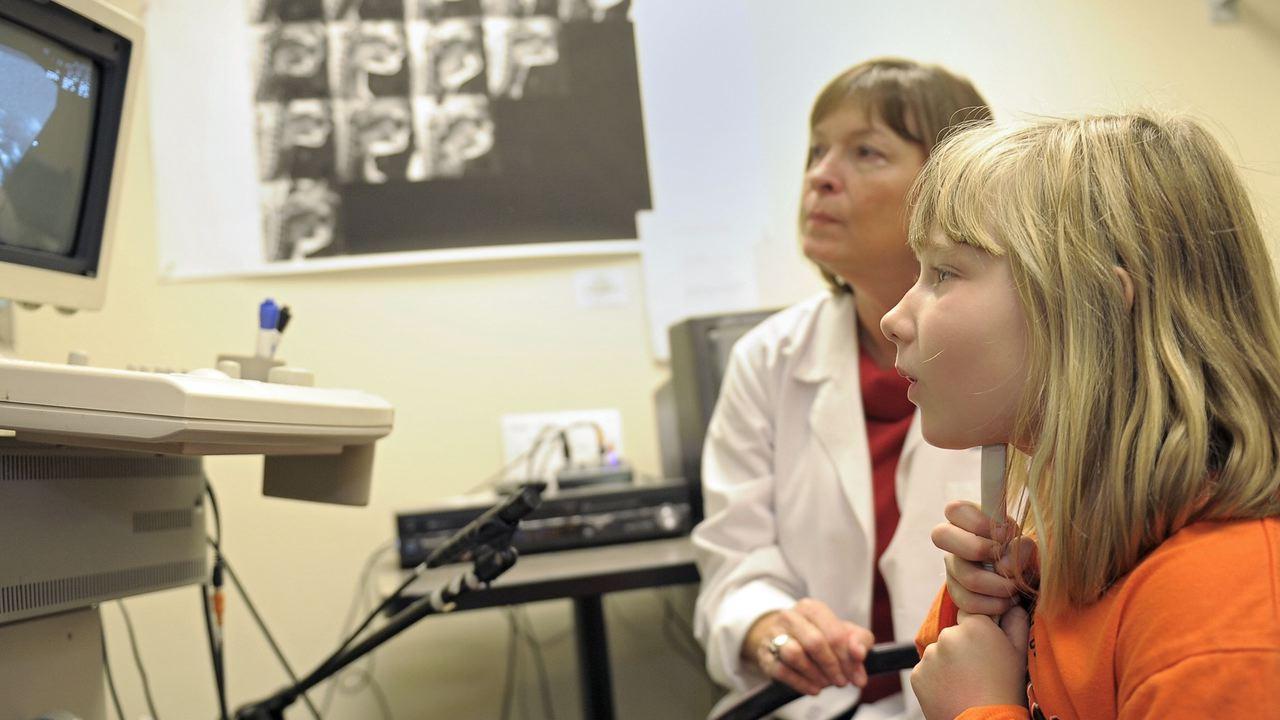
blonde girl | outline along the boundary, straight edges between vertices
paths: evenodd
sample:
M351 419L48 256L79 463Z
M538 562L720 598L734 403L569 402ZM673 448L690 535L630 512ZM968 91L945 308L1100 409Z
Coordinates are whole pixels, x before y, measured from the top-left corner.
M922 414L924 438L947 449L1005 443L1010 446L1008 498L1023 498L1021 539L995 533L974 505L953 502L933 539L948 554L948 583L919 637L925 653L911 681L928 718L1214 718L1267 716L1280 708L1280 307L1270 258L1241 180L1216 141L1192 120L1139 114L1055 120L963 133L934 153L916 185L910 242L920 261L920 279L881 323ZM1019 588L1035 588L1032 616L1008 600ZM996 574L980 567L1005 553Z

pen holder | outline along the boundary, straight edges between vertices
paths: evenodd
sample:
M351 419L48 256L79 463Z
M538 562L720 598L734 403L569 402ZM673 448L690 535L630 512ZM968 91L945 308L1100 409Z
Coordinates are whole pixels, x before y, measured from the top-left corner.
M285 361L277 358L268 358L250 355L218 354L217 359L218 364L227 361L236 362L240 368L240 378L267 382L269 373L272 368L285 365Z

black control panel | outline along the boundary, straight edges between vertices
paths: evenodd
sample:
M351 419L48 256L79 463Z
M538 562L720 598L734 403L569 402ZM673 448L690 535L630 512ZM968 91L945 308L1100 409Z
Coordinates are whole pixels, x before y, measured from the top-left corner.
M693 525L689 486L683 479L660 483L637 485L614 485L568 490L544 497L541 506L522 521L514 536L514 546L524 554L680 536L689 533ZM396 513L396 523L401 568L415 567L455 532L487 510L493 503Z

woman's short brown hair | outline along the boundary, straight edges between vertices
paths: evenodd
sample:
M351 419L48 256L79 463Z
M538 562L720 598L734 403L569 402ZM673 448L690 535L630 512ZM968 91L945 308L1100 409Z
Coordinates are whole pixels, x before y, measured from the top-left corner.
M810 129L834 112L851 104L864 109L871 118L878 119L900 137L923 148L927 157L934 147L960 129L972 125L992 122L993 114L985 100L969 80L937 65L919 63L908 59L886 57L868 60L853 66L836 76L822 89L814 103L810 116ZM821 274L833 292L850 292L849 286L826 269L820 267Z

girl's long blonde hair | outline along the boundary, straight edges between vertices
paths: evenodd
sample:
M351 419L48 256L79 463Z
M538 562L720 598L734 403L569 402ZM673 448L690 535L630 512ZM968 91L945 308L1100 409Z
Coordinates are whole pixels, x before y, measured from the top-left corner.
M1229 159L1208 132L1190 119L1135 114L1038 121L1007 128L973 128L936 150L916 184L909 242L919 251L935 226L952 240L1008 257L1030 330L1028 377L1015 438L1031 454L1014 453L1006 497L1026 497L1023 525L1039 538L1041 607L1093 603L1153 549L1190 522L1280 516L1280 309L1271 261L1247 195ZM1133 300L1129 307L1117 266L1132 278Z

